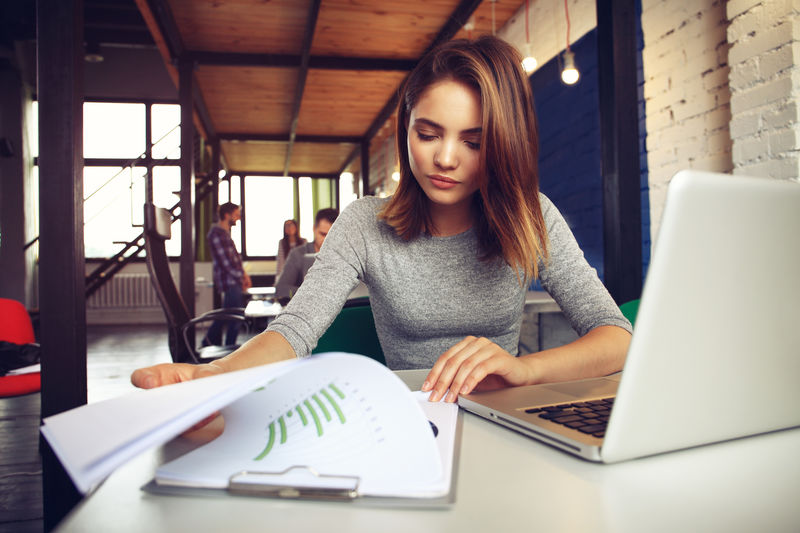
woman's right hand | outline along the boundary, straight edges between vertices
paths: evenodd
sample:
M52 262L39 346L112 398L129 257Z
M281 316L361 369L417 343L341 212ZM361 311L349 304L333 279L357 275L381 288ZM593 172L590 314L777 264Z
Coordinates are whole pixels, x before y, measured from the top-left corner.
M131 383L138 388L148 389L192 380L284 360L295 358L294 350L281 334L271 331L264 331L248 341L234 352L221 359L204 364L170 363L164 363L135 370L131 376Z
M224 373L222 368L212 363L204 364L170 363L164 363L148 367L138 369L133 372L131 376L131 383L138 388L149 389L171 384L183 382Z
M224 369L211 363L198 365L182 363L164 363L135 370L131 376L131 383L138 388L149 389L211 376L223 373ZM220 414L216 412L202 420L190 428L184 435L203 428L212 422Z

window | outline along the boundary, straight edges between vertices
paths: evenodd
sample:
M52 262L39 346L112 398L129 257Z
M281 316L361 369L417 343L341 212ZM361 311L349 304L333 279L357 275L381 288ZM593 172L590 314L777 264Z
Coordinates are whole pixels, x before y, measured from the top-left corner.
M180 106L175 104L153 104L151 110L151 117L152 159L180 159Z
M84 233L85 253L86 257L110 257L117 253L123 246L117 242L130 241L140 233L142 229L132 226L137 220L141 222L144 197L143 183L146 169L139 167L85 167L84 172Z
M246 244L245 249L248 256L276 256L279 241L283 235L283 225L285 220L294 218L294 180L290 177L245 176L245 188Z
M178 203L180 186L180 106L175 104L136 102L84 102L84 219L85 254L87 258L108 258L120 251L124 242L128 242L141 233L147 171L152 172L153 202L160 207L171 208ZM293 177L245 176L232 175L220 180L218 203L232 202L243 207L246 219L232 228L231 235L239 250L251 257L267 257L276 255L285 220L299 218L301 236L313 240L313 223L316 210L335 204L335 180L299 178L297 187ZM38 103L34 101L27 121L32 154L38 158ZM180 221L172 224L172 238L166 243L167 253L174 257L181 254ZM344 206L356 196L352 175L348 179L341 180L339 193ZM150 116L150 133L146 132L148 112ZM299 199L295 197L295 190L299 190ZM153 145L148 149L148 138Z
M357 189L355 181L355 176L350 172L343 172L340 177L339 182L339 209L342 210L353 201L357 198Z
M84 158L105 158L136 159L145 153L146 144L145 139L145 105L138 103L121 103L88 102L84 104Z
M104 258L114 256L122 247L122 242L129 241L141 233L147 169L153 162L147 160L146 116L149 111L151 118L152 157L160 163L152 167L154 204L171 209L179 200L175 192L180 190L180 170L177 165L180 154L180 106L173 104L151 104L123 102L85 102L84 107L84 220L85 254L87 258ZM172 239L166 243L167 253L172 256L180 255L180 221L172 224Z
M229 201L239 206L242 206L241 193L241 185L242 177L233 175L229 181ZM231 228L231 237L240 253L243 253L241 231L242 233L242 223L240 223Z
M156 206L170 208L174 206L179 200L179 196L175 193L180 191L180 167L176 166L157 166L153 168L153 202ZM171 239L164 244L168 255L173 256L179 256L181 253L181 223L179 219L172 223L171 234Z
M301 177L299 180L300 213L299 211L300 223L300 235L310 241L314 239L313 230L315 213L314 212L313 199L312 182L311 178L305 177Z
M221 179L219 182L218 194L218 198L219 206L230 201L230 178L226 179Z

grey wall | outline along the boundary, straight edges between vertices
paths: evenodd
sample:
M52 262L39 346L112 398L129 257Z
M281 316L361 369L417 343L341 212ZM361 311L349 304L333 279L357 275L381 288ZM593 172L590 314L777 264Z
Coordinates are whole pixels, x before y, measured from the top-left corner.
M12 54L0 57L0 144L0 219L0 297L13 299L22 302L27 306L33 306L34 302L32 279L35 266L32 249L27 253L22 249L35 230L35 222L31 213L27 213L33 200L30 188L31 184L29 159L24 138L24 104L29 97L22 75Z
M177 100L178 96L177 90L168 74L161 55L156 48L141 48L101 46L104 61L99 63L85 63L85 90L86 98L100 97L111 98L128 98L162 100Z

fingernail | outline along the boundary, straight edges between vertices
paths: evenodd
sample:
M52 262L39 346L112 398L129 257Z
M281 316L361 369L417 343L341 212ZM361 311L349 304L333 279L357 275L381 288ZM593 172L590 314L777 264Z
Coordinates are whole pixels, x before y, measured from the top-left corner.
M421 387L422 392L423 391L427 391L430 389L431 385L429 381L424 381L424 382Z
M460 392L460 394L468 394L469 392L469 386L465 384L461 389Z
M429 397L429 401L431 402L435 402L439 400L438 395L436 391L433 391Z
M144 379L143 383L143 387L146 388L154 388L156 385L155 378L152 376L148 376Z

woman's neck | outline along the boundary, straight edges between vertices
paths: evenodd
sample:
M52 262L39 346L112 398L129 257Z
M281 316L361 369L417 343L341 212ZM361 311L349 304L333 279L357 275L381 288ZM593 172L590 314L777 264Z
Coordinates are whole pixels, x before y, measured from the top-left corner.
M434 204L433 202L429 202L430 214L433 226L430 232L433 236L442 237L456 235L465 232L473 226L473 215L471 205L471 200L469 199L457 204L449 205Z

